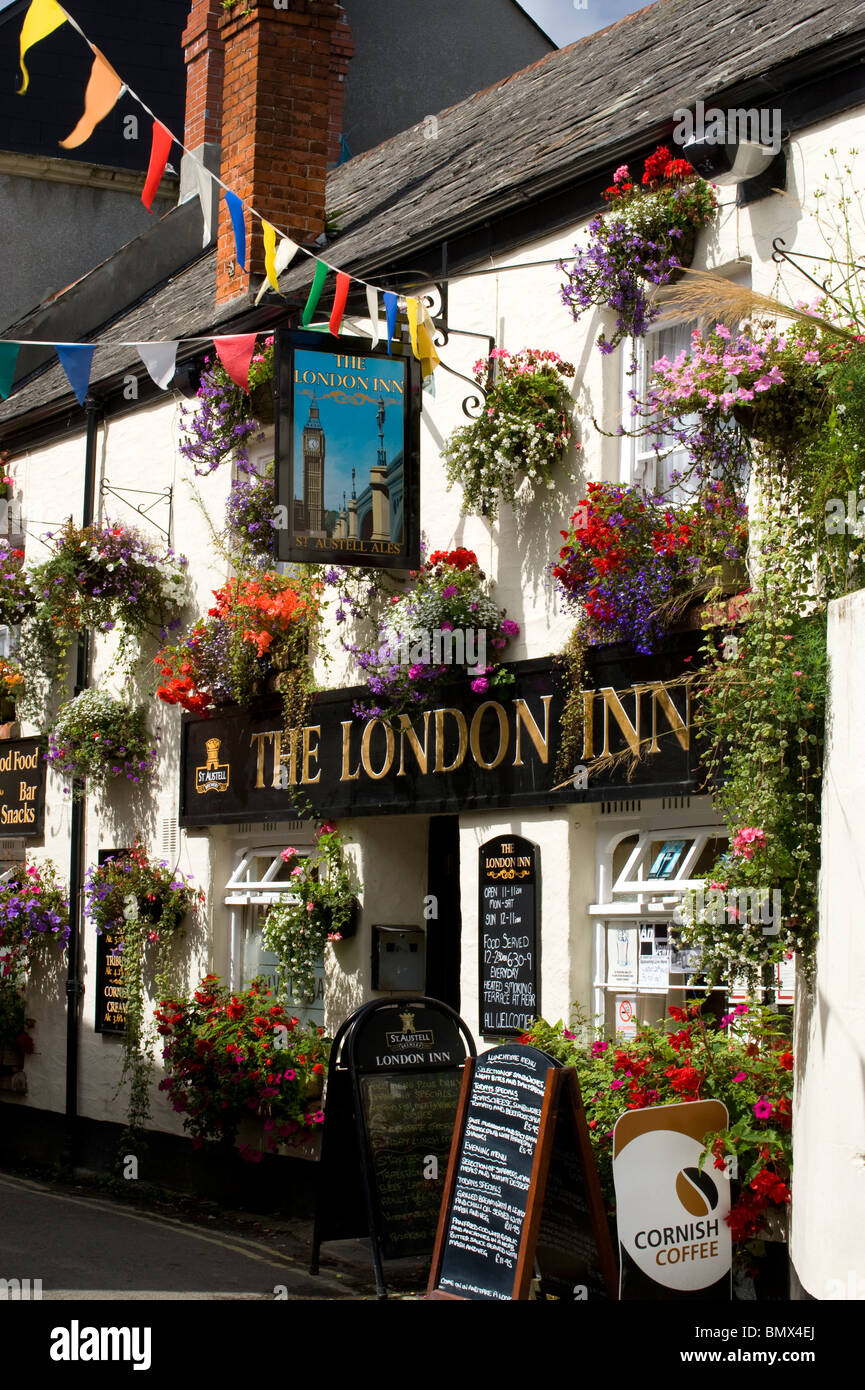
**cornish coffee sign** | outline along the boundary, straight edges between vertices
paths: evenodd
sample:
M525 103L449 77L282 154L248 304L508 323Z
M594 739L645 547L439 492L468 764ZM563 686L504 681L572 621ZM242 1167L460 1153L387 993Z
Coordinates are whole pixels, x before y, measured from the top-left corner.
M0 742L0 835L38 839L44 835L44 813L46 772L41 742L35 738Z
M682 658L697 649L690 635L663 655L623 658L615 648L592 654L587 668L597 684L586 689L583 754L586 767L603 758L604 773L576 787L556 775L564 691L548 659L514 663L508 698L475 696L468 683L453 685L441 707L387 718L356 719L351 707L365 692L359 688L320 693L307 726L285 733L280 701L263 702L250 711L233 709L206 719L183 718L180 823L186 827L232 821L297 818L293 795L298 788L319 815L345 816L437 812L603 799L624 786L655 796L687 794L695 789L688 678L681 678ZM630 754L637 747L646 754L629 783L625 767L610 765L610 754Z

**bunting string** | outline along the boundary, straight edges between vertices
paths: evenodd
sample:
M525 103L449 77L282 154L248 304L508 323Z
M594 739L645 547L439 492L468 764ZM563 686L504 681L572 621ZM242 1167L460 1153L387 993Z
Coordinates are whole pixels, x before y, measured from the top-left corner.
M378 295L383 297L389 353L396 326L398 300L404 297L343 271L293 240L288 233L272 224L251 204L243 201L160 121L146 103L114 70L77 21L57 0L31 0L20 34L20 63L23 81L18 94L27 93L30 79L24 60L29 49L68 22L92 51L95 59L85 96L85 111L74 131L60 144L65 148L77 148L91 136L97 124L110 113L122 93L128 94L153 121L151 156L142 201L150 212L174 143L193 163L202 211L204 247L210 243L212 234L210 191L214 183L222 190L230 215L238 264L245 270L247 256L246 213L260 221L264 238L266 277L255 301L259 303L268 286L278 291L278 278L299 252L316 263L313 281L302 317L304 327L311 322L329 273L336 275L335 298L328 326L338 335L351 283L364 286L372 323L371 342L373 349L379 341ZM406 297L404 303L409 322L413 354L423 363L425 376L440 362L433 344L434 325L420 297ZM4 385L8 362L0 357L0 385ZM68 345L27 341L31 345L63 347ZM185 339L181 341L216 341L211 339Z

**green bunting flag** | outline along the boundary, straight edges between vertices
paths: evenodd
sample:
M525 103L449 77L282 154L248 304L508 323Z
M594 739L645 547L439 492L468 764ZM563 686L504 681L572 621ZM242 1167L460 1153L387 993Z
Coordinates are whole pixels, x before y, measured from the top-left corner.
M4 400L8 399L12 391L19 348L19 344L4 342L0 342L0 395Z
M328 266L322 261L317 261L315 273L308 299L302 314L301 323L303 327L307 327L312 318L320 298L329 270Z

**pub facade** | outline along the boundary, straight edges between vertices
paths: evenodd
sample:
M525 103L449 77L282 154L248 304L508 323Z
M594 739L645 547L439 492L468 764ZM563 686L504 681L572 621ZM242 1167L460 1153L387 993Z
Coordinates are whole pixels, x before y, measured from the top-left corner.
M659 95L649 120L633 92L597 138L578 94L593 71L618 71L617 36L609 29L502 83L501 104L541 110L552 91L571 93L579 160L549 161L503 195L498 161L519 161L519 143L490 98L483 117L492 136L450 221L432 226L393 161L432 180L439 148L418 129L329 173L327 198L350 212L327 256L374 286L427 292L441 362L422 381L402 311L387 354L363 300L349 301L348 332L382 368L361 441L328 436L325 405L310 381L304 416L289 414L290 385L304 376L274 377L275 423L263 425L245 451L253 468L276 462L278 503L296 540L273 556L274 572L313 557L318 540L324 566L379 568L399 592L422 553L464 547L493 582L495 601L518 628L502 665L511 683L475 691L469 675L446 687L447 696L398 715L357 712L369 692L339 613L340 581L324 583L323 627L309 658L317 687L301 726L287 727L275 694L197 716L153 699L156 640L119 685L111 633L95 636L88 684L147 699L156 773L144 789L119 783L76 808L63 775L49 769L35 835L0 820L2 867L69 860L78 817L86 865L138 842L202 888L206 907L182 944L181 981L188 992L209 972L238 990L259 976L300 1016L334 1034L352 1010L372 999L427 994L457 1010L481 1048L521 1034L534 1016L568 1019L574 1006L625 1039L684 999L694 962L676 941L678 908L725 848L725 831L706 791L693 722L703 632L686 618L648 655L623 643L588 645L584 658L579 746L562 766L563 717L573 678L560 658L575 624L550 575L563 528L592 481L672 488L676 451L644 456L626 432L633 374L683 350L702 320L665 308L647 335L600 354L593 341L616 317L596 310L576 322L562 299L560 262L586 234L612 170L673 136L673 104ZM0 428L29 561L69 515L78 520L87 502L86 459L95 463L96 520L133 523L187 558L189 624L209 607L233 570L220 538L238 459L197 474L181 452L204 353L188 353L186 390L155 391L127 348L141 339L295 330L309 290L308 266L295 261L280 277L280 295L257 296L263 275L241 276L223 239L92 330L99 340L86 412L77 405L58 366L36 368L0 410ZM495 518L465 513L441 463L446 441L470 414L475 359L531 346L575 363L569 443L555 487L540 495L524 485ZM757 291L801 297L794 270L772 256L776 239L792 241L835 147L863 148L865 108L846 74L812 114L799 103L784 130L788 196L768 190L748 201L735 183L719 187L717 219L697 236L693 265ZM291 889L291 869L314 852L321 822L337 823L360 902L354 933L324 947L312 994L294 994L261 936L268 908ZM74 1115L98 1127L124 1124L120 1029L103 1026L118 987L93 923L80 914ZM25 1086L0 1099L52 1135L70 1112L70 1030L58 976L34 972L27 1003L39 1026ZM384 399L405 364L406 416L416 434L416 471L386 439ZM441 140L460 169L479 97L441 117ZM779 33L776 57L742 55L742 83L757 94L776 63L781 84L794 83ZM168 1136L184 1133L163 1091L158 1056L149 1125ZM628 22L657 24L658 64L677 52L676 23L645 11ZM708 101L718 80L707 57L688 90ZM65 307L61 296L29 335L48 340ZM313 318L321 352L340 353L323 311ZM392 223L375 201L390 181L399 217ZM349 484L330 500L328 474L339 460ZM777 981L777 1001L793 1002L792 965ZM91 274L117 292L110 265ZM16 734L38 739L48 728L25 724ZM170 216L189 220L189 201Z

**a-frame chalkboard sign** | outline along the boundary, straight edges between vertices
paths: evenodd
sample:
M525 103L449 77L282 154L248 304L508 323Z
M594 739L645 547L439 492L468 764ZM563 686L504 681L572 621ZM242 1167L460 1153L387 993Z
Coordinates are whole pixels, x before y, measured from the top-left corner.
M575 1071L535 1048L513 1044L496 1048L466 1063L427 1296L431 1299L526 1300L534 1277L541 1297L550 1295L565 1300L617 1299L617 1267Z
M463 1021L449 1006L428 997L374 1000L354 1012L338 1030L333 1044L328 1075L311 1270L318 1274L320 1248L323 1242L370 1236L379 1298L387 1298L383 1261L403 1256L432 1254L466 1057L475 1055L474 1043Z

